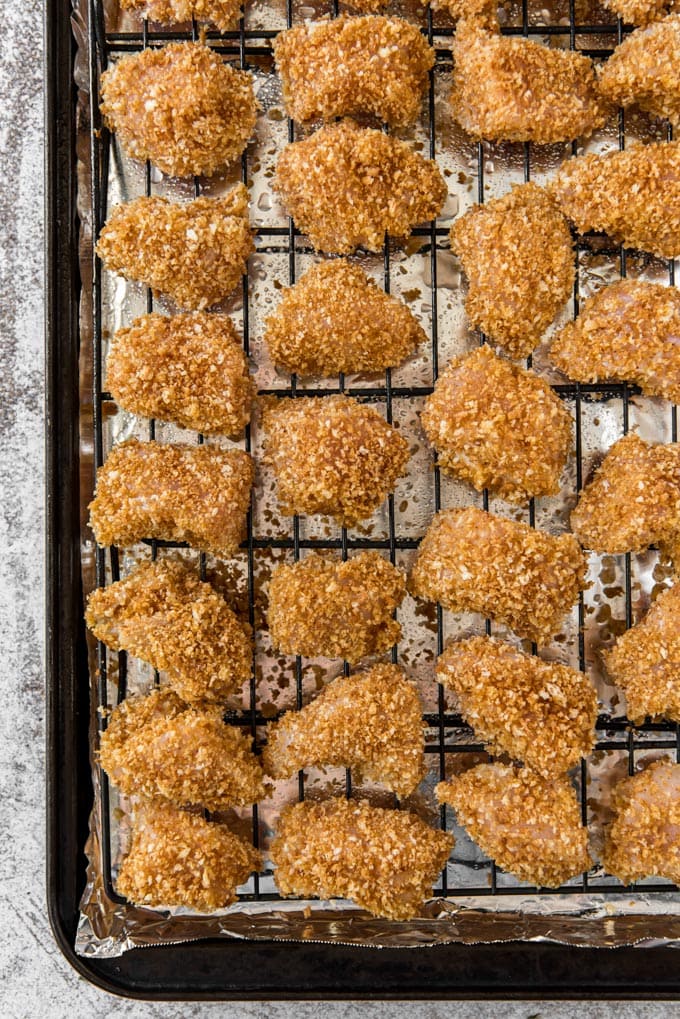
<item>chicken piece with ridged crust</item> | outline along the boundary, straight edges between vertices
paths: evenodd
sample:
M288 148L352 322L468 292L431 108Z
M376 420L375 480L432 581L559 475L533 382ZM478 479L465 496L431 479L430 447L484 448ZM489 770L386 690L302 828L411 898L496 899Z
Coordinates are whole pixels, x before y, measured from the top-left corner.
M144 16L153 21L163 24L176 24L189 21L193 18L199 21L212 23L221 31L227 31L235 27L241 13L241 0L120 0L120 4L123 9L141 10Z
M628 24L643 26L656 21L664 17L666 13L678 10L677 0L604 0L604 5Z
M633 105L650 112L656 116L669 119L676 125L680 120L680 14L673 14L648 27L640 28L621 43L603 66L599 79L599 87L602 93L618 105L625 107Z

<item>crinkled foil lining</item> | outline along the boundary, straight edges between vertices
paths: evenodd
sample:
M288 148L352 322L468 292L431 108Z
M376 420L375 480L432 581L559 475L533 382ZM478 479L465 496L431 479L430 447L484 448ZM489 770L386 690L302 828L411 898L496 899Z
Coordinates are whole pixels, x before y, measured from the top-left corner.
M607 947L631 945L680 947L680 896L676 893L601 894L594 888L582 895L575 879L574 892L556 896L526 893L510 875L498 874L498 889L512 888L514 894L431 899L422 916L407 923L377 919L343 901L241 901L221 912L201 917L184 910L152 910L115 902L107 894L102 866L101 785L97 768L93 766L94 806L86 849L88 865L75 950L86 957L115 957L132 948L216 937L308 941L380 947L418 947L455 942L470 944L518 940ZM74 0L73 25L78 44L75 73L78 88L78 201L81 220L81 476L82 564L85 592L95 587L94 548L85 522L93 485L91 256L92 252L87 20L88 0ZM285 225L284 213L269 187L274 157L287 138L278 82L266 63L255 71L257 93L263 110L248 157L252 171L251 216L253 224ZM617 559L592 559L586 618L587 662L603 703L613 716L622 712L616 692L607 685L592 649L611 639L623 611L622 563ZM438 160L448 179L450 196L439 223L445 224L476 199L476 150L451 123L447 106L448 77L437 75ZM287 384L268 362L261 341L261 323L287 279L287 254L255 255L251 261L251 351L259 387L272 389ZM434 509L422 483L430 468L429 453L417 427L416 405L394 401L395 419L414 435L412 473L394 500L399 534L421 536ZM476 344L463 318L460 268L447 250L436 254L440 363ZM420 684L427 711L436 711L433 690L434 622L406 600L403 616L405 665ZM427 330L431 321L429 258L417 258L417 245L392 253L392 288L406 297ZM620 399L582 405L582 434L587 470L620 434L622 409ZM105 278L103 295L104 335L146 309L140 289ZM612 779L625 773L625 753L613 749L594 756L589 765L588 805L595 804L592 821L598 838L598 805L606 804ZM522 159L515 146L490 146L484 166L489 197L506 191L510 182L522 180ZM266 644L266 632L258 635L258 693L275 709L288 708L282 665ZM458 844L448 870L449 887L465 887L488 862L460 829L455 829ZM662 401L637 398L631 402L632 423L648 438L670 441L668 413ZM143 192L143 173L116 148L109 175L110 204ZM648 604L650 592L668 576L655 553L632 557L636 610ZM573 500L575 469L572 463L560 498L537 501L536 524L550 530L562 530ZM258 479L255 514L259 534L289 533L290 522L278 518L270 477ZM248 3L247 28L285 28L283 0ZM111 795L112 863L115 872L128 834L126 803ZM616 278L609 259L594 254L580 266L582 296L605 280ZM394 386L430 384L431 370L426 351L392 374ZM295 795L294 784L279 783L273 797L261 808L264 847L282 805ZM106 420L106 443L133 435L147 437L139 420L120 412ZM562 639L547 652L562 661L577 665L578 619L574 613ZM554 145L533 155L532 177L540 182L570 150ZM305 694L339 671L338 663L310 662L305 672ZM442 477L442 505L469 504L474 498L466 487ZM479 630L479 619L444 614L446 636ZM434 821L433 773L424 792L408 806ZM149 670L130 661L127 685L133 690L148 687ZM296 0L296 18L325 14L324 0ZM91 646L91 746L96 740L96 664ZM646 279L664 278L664 264L645 257L636 271ZM178 197L190 196L183 184L152 178L156 192ZM106 0L107 17L118 18L117 28L139 27L132 16L119 14L115 0ZM650 124L627 116L628 136L649 138ZM386 521L379 513L362 534L384 537ZM555 379L541 347L533 362L548 379ZM380 279L382 257L360 259L366 270ZM187 433L162 424L158 436L166 440L186 438ZM610 131L588 142L588 148L610 146L616 141ZM465 742L465 732L447 729L446 743ZM324 533L313 520L300 522L308 536ZM261 891L275 892L271 872L260 878ZM223 570L227 586L240 571L238 562ZM239 323L241 308L237 297L225 308ZM409 133L416 145L427 138L424 125ZM415 16L409 0L398 1L398 13ZM317 783L325 788L341 781L324 773ZM604 21L607 16L598 8L584 22ZM237 827L246 823L246 811L228 818ZM406 569L413 557L403 552L397 562ZM230 184L210 183L211 193ZM615 39L602 38L601 46L615 45ZM308 256L298 255L300 273ZM555 20L563 16L554 0ZM568 307L558 325L572 314ZM254 451L260 441L255 429Z

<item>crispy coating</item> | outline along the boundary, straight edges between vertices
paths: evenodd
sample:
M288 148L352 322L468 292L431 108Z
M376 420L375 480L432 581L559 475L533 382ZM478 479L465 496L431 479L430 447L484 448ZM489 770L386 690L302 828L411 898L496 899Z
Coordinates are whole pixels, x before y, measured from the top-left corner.
M350 17L343 15L331 21L307 22L279 33L273 46L278 72L282 79L284 101L289 117L301 123L317 120L331 121L338 116L370 114L380 121L396 127L413 123L418 116L429 85L428 73L434 65L436 54L417 27L400 18L378 16Z
M680 142L659 142L646 145L635 145L623 151L612 151L603 156L594 153L570 159L563 163L549 187L562 210L581 233L591 230L606 232L617 242L663 257L673 257L680 254Z
M392 616L406 594L404 575L376 551L372 550L360 553L346 561L311 554L297 563L280 565L273 572L270 583L267 617L273 648L286 654L340 658L353 663L365 656L386 651L401 639L401 626Z
M566 777L554 776L547 779L528 769L494 763L479 765L452 779L437 786L435 792L440 801L456 810L458 821L486 854L504 870L533 885L550 888L557 887L576 875L590 869L591 862L587 846L587 830L581 826L580 809L573 787Z
M609 674L613 681L625 691L628 717L635 724L642 724L647 717L680 721L680 588L677 584L659 595L643 619L618 638L614 647L601 653Z
M540 341L543 334L571 294L574 278L572 242L568 224L547 192L533 182L514 187L507 195L482 205L476 205L453 224L450 233L451 248L458 256L470 283L465 308L472 325L489 336L516 359L527 357Z
M379 782L400 797L406 797L415 790L425 773L422 709L416 688L406 677L402 669L394 665L380 664L365 672L334 679L316 699L300 710L287 712L280 721L269 726L263 758L266 772L276 778L287 778L304 767L330 765L351 768L354 782L370 781Z
M236 888L247 880L250 874L262 868L261 854L224 825L206 821L203 817L167 805L147 804L135 819L131 848L120 869L116 885L118 893L136 905L153 907L168 906L181 906L201 912L211 912L236 901Z
M626 107L634 104L660 117L667 118L676 124L680 121L680 14L671 15L648 27L640 28L622 42L607 61L600 74L599 85L601 92L618 105Z
M148 48L123 58L102 75L102 99L101 110L106 126L116 132L125 151L134 159L151 161L165 174L172 176L210 175L227 166L241 155L252 133L256 121L257 107L251 75L224 62L214 50L199 42L171 43L159 49Z
M279 890L285 896L292 895L348 898L375 915L397 920L410 919L419 913L454 844L451 834L432 829L419 818L411 813L374 807L365 801L332 799L322 802L303 802L286 807L280 816L276 838L271 845L271 857L276 869L274 875Z
M605 832L605 842L602 862L607 872L627 884L652 876L666 878L680 885L680 765L662 758L650 764L642 771L619 782L612 791L612 803L615 813L614 820Z
M635 25L646 25L660 19L669 11L678 10L678 4L672 0L603 0L605 6L626 22Z
M498 5L497 0L431 0L431 6L433 10L440 10L448 13L454 20L463 19L473 19L478 23L486 26L491 29L498 27Z
M423 158L406 143L377 130L359 127L353 120L347 119L323 127L305 140L289 144L279 158L274 183L298 228L308 236L316 250L347 255L362 246L370 251L382 251L386 232L398 239L408 236L415 225L435 218L442 209L447 193L446 184L435 162Z
M359 266L344 259L322 261L315 265L293 286L285 290L276 312L267 318L265 337L272 361L289 372L314 376L329 376L341 373L376 372L398 365L428 338L405 303L383 291Z
M573 428L571 415L551 388L533 372L514 365L498 356L486 345L453 360L438 378L433 394L426 399L420 418L427 437L436 450L440 466L472 484L479 491L488 488L497 495L514 502L525 502L534 497L554 494L559 491L560 476L571 447Z
M343 395L321 398L279 399L265 408L264 423L266 434L266 461L272 465L276 474L280 507L283 514L320 514L332 516L339 524L349 527L372 515L405 472L410 455L407 441L382 416L376 409Z
M453 642L438 660L436 680L456 694L462 716L474 729L477 737L489 745L493 754L507 753L546 777L563 774L591 751L594 745L597 714L597 696L591 682L584 674L566 666L528 655L500 640L483 636Z
M459 22L453 41L454 73L451 101L454 118L466 132L476 139L527 141L538 143L555 143L590 134L605 123L608 111L598 92L596 77L592 61L580 53L545 46L528 39L501 36L498 30L489 30L479 19L466 19Z
M95 636L116 651L124 650L166 673L173 688L180 697L191 703L210 702L220 704L250 678L252 667L252 644L250 632L239 620L218 592L181 563L165 559L141 563L124 579L93 591L87 600L86 621Z
M175 24L185 22L194 18L199 21L211 22L221 31L227 31L235 27L241 13L241 0L120 0L120 6L124 9L141 9L144 15L153 21L165 24Z
M200 445L164 444L131 439L114 447L97 473L95 497L90 506L90 525L99 544L128 546L144 538L184 542L222 558L231 556L237 551L245 531L245 522L254 475L253 461L249 455L238 449L224 450L214 446Z
M564 327L554 340L550 353L553 364L578 382L623 381L638 384L646 395L663 397L680 403L680 292L673 287L629 279L625 279L604 287L582 304L578 318Z
M583 546L597 552L611 554L643 551L655 543L672 558L680 553L680 444L648 444L635 433L629 433L614 444L591 480L581 493L578 503L571 515L571 527Z
M576 540L571 534L552 536L522 523L508 520L474 507L440 511L434 518L420 545L418 556L410 577L410 588L416 596L439 603L454 612L475 611L509 626L520 636L546 645L558 631L564 617L585 585L586 562Z
M158 197L142 197L115 207L100 235L96 250L108 270L131 280L141 282L158 294L167 294L178 306L191 310L205 309L224 299L240 283L254 245L247 217L247 189L240 183L222 198L200 198L183 205Z

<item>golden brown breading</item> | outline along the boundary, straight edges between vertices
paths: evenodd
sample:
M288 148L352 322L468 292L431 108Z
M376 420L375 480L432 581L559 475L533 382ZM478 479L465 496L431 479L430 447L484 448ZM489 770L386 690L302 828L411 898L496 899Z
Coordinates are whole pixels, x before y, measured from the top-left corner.
M454 20L463 19L474 19L478 23L491 28L498 28L498 5L497 0L431 0L431 6L433 10L440 10L448 13Z
M227 166L241 155L252 133L256 121L257 105L253 90L252 76L225 63L217 53L201 42L170 43L159 49L148 48L120 59L101 79L102 101L101 110L106 126L116 132L125 151L134 159L151 161L164 173L171 176L209 175Z
M224 825L206 821L200 816L188 813L171 806L154 804L146 805L135 819L131 849L121 866L116 884L117 892L137 905L156 907L163 906L182 906L201 912L210 912L228 905L236 900L235 889L247 880L250 874L262 867L261 854Z
M680 554L680 444L648 444L635 433L630 433L614 444L591 480L581 493L577 505L571 515L571 527L583 546L597 552L611 554L643 551L655 543L672 558Z
M100 235L96 250L108 270L131 280L140 282L153 289L155 294L166 294L180 306L192 310L200 310L211 306L228 296L241 280L254 245L247 217L247 189L240 183L222 198L200 198L183 205L158 197L142 197L115 207Z
M240 435L249 421L256 388L248 369L248 363L238 334L230 318L224 315L193 312L168 317L154 313L137 318L129 328L119 329L116 333L106 363L106 385L119 406L136 414L167 421L207 434L223 434L233 437Z
M644 770L619 782L612 791L612 803L615 813L614 820L606 831L602 862L607 872L627 884L652 876L666 878L680 885L680 764L674 764L667 758L650 763Z
M331 21L307 22L279 33L273 46L278 72L282 79L284 101L290 118L302 123L320 119L330 121L339 116L369 114L381 121L396 127L411 124L416 120L429 87L428 71L434 66L435 53L418 28L403 19L378 16L350 17L343 15Z
M615 151L602 155L593 153L564 161L549 188L564 213L575 225L579 232L603 231L619 243L664 257L673 257L680 254L680 142L659 142L646 145L634 145L624 151Z
M221 596L210 584L200 581L192 571L179 562L164 559L140 564L124 579L93 591L87 600L86 621L95 636L116 651L125 650L161 671L165 671L174 690L184 700L191 703L211 702L221 704L250 678L252 667L252 644L250 632L239 620Z
M436 679L456 694L462 716L474 729L477 737L490 745L492 754L507 753L546 777L563 774L591 751L595 741L595 723L597 719L597 698L595 690L587 676L569 667L528 655L500 640L481 636L452 642L437 661Z
M680 403L680 291L672 287L630 279L625 279L604 287L582 304L578 318L564 327L557 336L549 353L553 364L578 382L625 381L639 385L647 396L661 396Z
M276 837L271 846L271 857L275 867L274 878L282 895L290 895L350 898L374 915L400 920L409 919L419 913L454 844L451 834L434 830L413 814L370 806L366 801L332 799L322 802L303 802L286 807L280 817Z
M362 246L371 251L382 251L386 231L397 239L407 237L415 225L435 218L442 208L447 194L446 184L435 162L425 159L406 143L377 130L359 127L353 120L346 119L323 127L305 140L289 144L279 158L274 183L298 228L309 237L315 249L329 253L347 254Z
M420 545L418 556L410 577L410 588L416 596L439 603L454 612L475 611L509 626L520 636L546 645L558 631L564 617L585 585L586 562L576 540L571 534L553 536L518 522L508 520L474 507L440 511L434 518Z
M515 502L525 502L533 497L555 494L559 491L560 476L571 447L573 428L571 415L551 388L533 372L520 368L499 357L486 345L453 360L438 378L433 394L426 399L420 419L428 439L437 451L439 465L467 481L480 491L486 488L505 499Z
M284 653L313 657L318 655L355 662L366 655L384 652L401 639L401 627L392 615L402 601L406 591L404 575L375 550L360 553L345 562L312 554L294 564L281 564L273 571L270 583L267 616L273 648Z
M266 321L265 339L273 362L288 371L304 375L330 376L341 373L374 372L397 366L427 339L425 332L404 303L383 291L359 266L343 259L317 263L293 286L285 290L278 308Z
M641 724L647 716L680 721L680 585L676 584L659 595L641 621L619 637L612 648L601 653L611 679L626 692L627 716L635 724Z
M543 334L571 294L574 278L572 242L568 224L547 192L533 182L514 187L507 195L482 205L475 205L453 224L450 233L451 248L458 256L470 283L465 308L472 325L487 334L514 358L526 358L540 341Z
M120 4L123 9L142 9L143 14L151 20L164 24L175 24L194 19L213 23L220 31L227 31L235 27L241 13L241 0L120 0Z
M320 514L332 516L338 523L349 527L370 516L380 505L404 473L410 456L408 443L382 416L376 409L343 395L321 398L279 399L265 408L266 460L274 468L281 511L286 515L301 514Z
M599 86L602 93L617 104L626 107L634 104L660 117L668 118L676 124L680 121L680 15L674 14L648 27L638 29L621 43L604 65L599 78Z
M448 781L438 784L435 791L439 801L448 804L456 811L458 822L497 865L520 880L541 887L557 887L578 874L590 869L591 861L587 846L587 829L581 826L580 809L573 787L566 777L544 778L529 769L493 763L479 765Z
M669 11L678 10L678 4L672 0L603 0L604 4L627 23L635 25L646 25L661 18Z
M568 140L591 133L605 123L608 111L598 92L596 77L592 61L580 53L548 47L526 38L502 36L498 31L490 30L477 19L466 19L459 22L453 41L454 73L451 99L453 116L463 129L475 139L526 141L545 144Z
M114 447L97 473L95 497L90 506L90 525L99 544L128 546L144 538L183 542L223 558L230 557L237 551L245 531L245 522L254 475L254 466L251 457L240 449L224 450L214 446L200 445L164 444L131 439Z
M375 13L388 6L391 0L341 0L343 6L361 14Z

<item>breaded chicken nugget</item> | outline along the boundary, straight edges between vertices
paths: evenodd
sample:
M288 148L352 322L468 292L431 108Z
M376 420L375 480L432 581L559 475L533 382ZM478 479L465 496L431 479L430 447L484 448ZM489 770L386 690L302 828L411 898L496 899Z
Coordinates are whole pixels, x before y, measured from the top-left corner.
M589 869L591 862L587 846L587 830L581 826L580 809L573 787L566 777L545 778L528 769L494 763L479 765L436 787L436 797L456 810L458 822L497 865L520 880L541 887L558 887L571 878Z
M293 286L285 290L278 308L266 321L265 339L273 362L288 371L304 375L330 376L341 373L376 372L398 365L427 339L426 334L405 304L397 298L387 294L357 265L341 259L317 263Z
M680 142L660 142L646 145L635 145L624 151L615 151L602 155L594 153L565 160L549 187L564 213L581 233L591 230L606 232L617 242L663 257L673 257L680 254Z
M673 0L603 0L605 6L626 22L635 25L646 25L661 18L669 11L674 11L678 9L678 4Z
M330 516L343 526L351 526L372 515L405 472L410 455L408 443L374 408L342 395L321 398L279 399L265 408L264 425L266 433L266 461L272 465L276 475L280 508L285 515L302 514L321 514Z
M660 117L667 118L677 124L680 120L680 15L674 14L648 27L638 29L621 43L604 65L599 78L599 85L601 93L619 105L626 107L634 104Z
M586 562L576 540L571 534L553 536L534 529L525 524L508 520L474 507L441 511L434 518L420 545L418 556L410 577L410 588L416 596L439 603L454 612L475 611L509 626L520 636L546 645L558 631L563 619L585 586Z
M539 343L543 334L570 296L574 280L572 241L568 224L547 192L533 182L514 187L507 195L482 205L475 205L453 224L450 233L451 248L458 256L470 283L465 308L472 325L488 335L514 358L526 358Z
M378 16L350 17L344 15L330 21L306 22L278 34L274 46L274 53L278 72L282 79L284 101L290 118L302 123L320 119L330 121L339 116L369 114L392 126L404 126L415 122L429 87L428 72L435 64L435 52L417 27L400 18Z
M561 474L571 447L573 428L571 415L551 388L533 372L518 367L499 357L486 345L453 360L437 380L433 394L426 399L420 418L426 435L437 452L439 465L467 481L480 491L486 488L512 502L525 502L533 497L558 493Z
M648 444L635 433L630 433L616 442L580 496L578 503L571 515L571 527L583 546L597 552L611 554L643 551L655 543L673 559L680 553L680 444Z
M156 907L182 906L201 912L209 912L225 907L236 900L236 888L247 880L250 874L262 867L261 854L224 825L206 821L202 816L188 813L171 806L147 803L135 818L131 848L120 869L116 884L117 892L136 905Z
M451 100L454 118L466 132L476 139L527 141L538 143L555 143L590 134L606 122L607 109L598 92L596 77L592 61L583 55L572 51L547 47L529 39L503 36L474 18L459 21L453 42L454 72Z
M571 378L580 382L623 381L638 384L646 395L663 397L680 403L680 292L673 287L636 280L625 279L604 287L582 304L578 318L564 327L554 340L550 353L552 363Z
M94 591L89 595L85 619L94 635L115 651L124 650L166 673L173 688L185 701L193 703L211 702L220 704L250 678L252 667L252 644L250 632L238 619L218 592L181 563L165 559L140 564L124 579Z
M274 877L281 894L288 895L350 898L374 915L399 920L410 919L419 913L454 844L454 838L446 832L434 830L414 814L370 806L366 801L332 799L322 802L303 802L286 807L280 817L276 837L271 846L271 857L275 867Z
M619 637L612 648L602 652L604 663L613 682L625 691L628 717L634 724L641 724L647 717L680 721L680 588L677 584L659 595L643 619Z
M605 833L605 843L602 861L606 871L626 884L652 876L666 878L680 885L680 765L662 758L650 764L642 771L619 782L612 792L612 804L616 816Z
M316 249L328 253L347 254L362 246L370 251L381 251L386 232L398 239L408 236L415 225L435 218L441 210L447 195L446 184L435 162L425 159L404 142L376 130L359 127L352 119L345 120L325 126L306 139L288 145L279 158L274 183L298 228L308 236Z
M194 19L213 23L221 31L226 31L235 27L241 13L241 0L120 0L120 6L124 9L141 9L144 15L153 21L165 24L176 24Z
M403 574L375 550L360 553L345 562L312 554L297 563L279 565L273 572L270 583L267 616L272 643L275 649L284 653L313 657L318 655L355 662L366 655L384 652L401 639L401 625L392 617L407 591Z
M247 189L240 183L223 198L200 198L182 206L160 197L142 197L115 207L100 235L96 250L108 270L130 280L142 282L157 294L166 294L180 306L192 310L200 310L211 306L228 296L241 280L254 245L247 217Z
M114 447L97 473L95 497L90 506L90 525L99 544L128 546L144 538L183 542L221 557L231 557L237 550L244 535L246 518L254 475L253 461L248 454L238 449L225 450L208 445L194 446L140 441L131 439Z
M462 716L474 729L477 737L490 745L492 754L507 753L546 777L563 774L591 751L595 742L595 723L597 719L597 698L595 690L587 676L569 667L528 655L500 640L481 636L453 642L438 659L436 680L456 694Z

